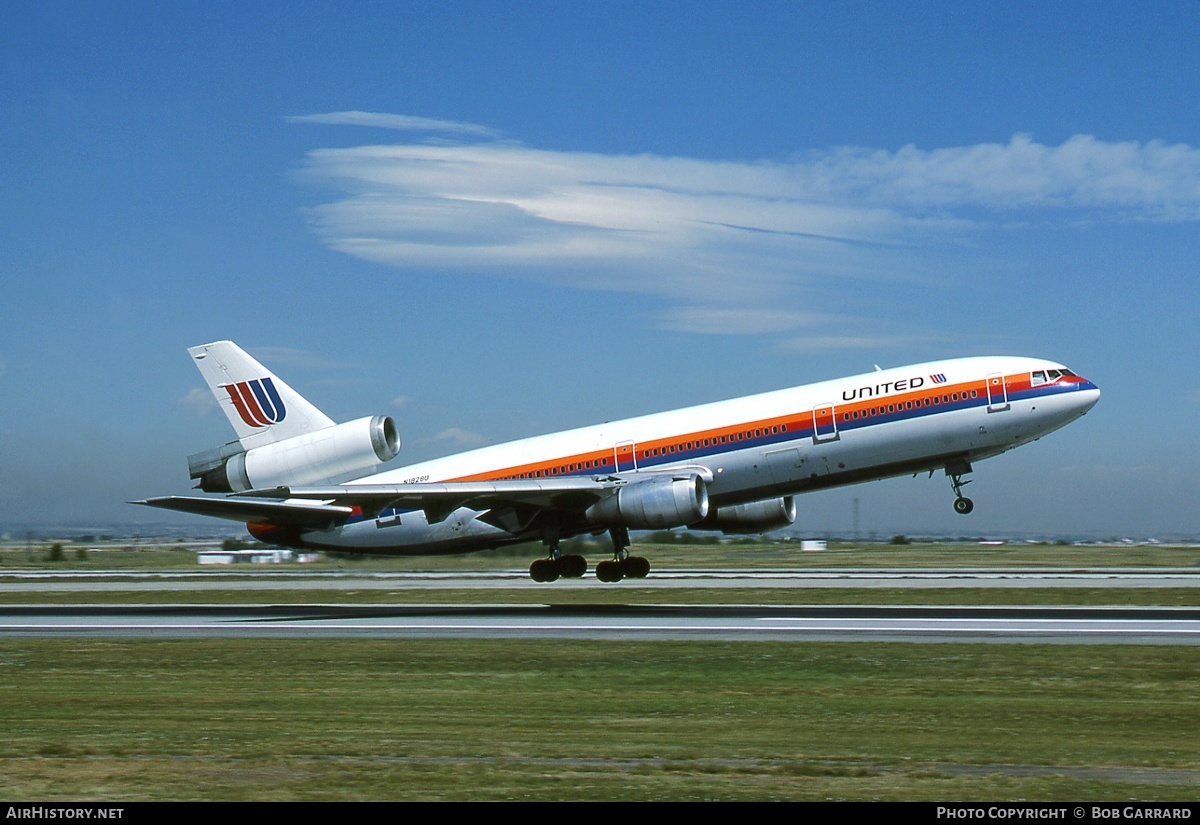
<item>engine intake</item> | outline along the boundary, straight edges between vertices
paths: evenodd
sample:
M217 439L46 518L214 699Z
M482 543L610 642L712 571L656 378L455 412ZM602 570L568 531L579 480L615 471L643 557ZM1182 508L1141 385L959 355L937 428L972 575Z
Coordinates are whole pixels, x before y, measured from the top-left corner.
M615 493L588 508L585 515L592 524L611 527L621 526L637 529L664 529L682 526L704 519L709 509L707 487L701 477L693 475L681 478L660 474L632 482L617 489Z
M791 525L796 519L796 507L794 497L784 497L724 506L715 509L703 520L688 525L690 529L707 530L719 530L726 534L747 534L764 533Z
M200 480L200 489L209 492L234 492L263 487L303 485L353 472L368 472L395 457L400 451L400 440L396 424L391 417L378 415L355 420L245 451L236 443L188 458L191 477Z

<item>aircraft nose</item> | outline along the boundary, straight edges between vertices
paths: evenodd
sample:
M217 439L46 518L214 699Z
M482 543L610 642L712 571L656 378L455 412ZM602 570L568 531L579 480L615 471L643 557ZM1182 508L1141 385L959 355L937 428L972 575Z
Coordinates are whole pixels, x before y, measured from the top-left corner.
M1091 381L1084 379L1077 387L1075 398L1082 414L1091 409L1098 402L1101 393L1098 387Z

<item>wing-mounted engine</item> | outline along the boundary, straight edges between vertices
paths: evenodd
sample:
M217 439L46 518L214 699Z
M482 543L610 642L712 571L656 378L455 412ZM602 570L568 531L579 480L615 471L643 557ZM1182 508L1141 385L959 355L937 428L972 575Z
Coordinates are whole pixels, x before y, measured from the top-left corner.
M690 529L707 530L719 530L726 534L754 534L768 532L788 526L795 522L796 508L794 497L783 497L720 507L713 510L701 521L687 525Z
M653 475L647 478L633 481L618 488L614 493L589 507L585 514L588 521L594 524L609 527L623 527L637 529L664 529L682 526L704 519L709 509L707 486L697 474L680 477L665 475Z
M293 485L303 485L354 472L367 473L395 457L400 451L400 439L395 422L390 416L376 416L363 418L248 449L240 441L188 457L190 478L200 480L199 488L207 492L238 492L251 489Z

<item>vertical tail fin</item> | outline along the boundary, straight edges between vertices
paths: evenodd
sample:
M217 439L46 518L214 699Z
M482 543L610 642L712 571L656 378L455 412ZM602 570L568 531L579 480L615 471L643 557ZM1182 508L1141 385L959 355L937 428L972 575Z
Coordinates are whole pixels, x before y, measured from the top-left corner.
M335 425L333 421L260 363L231 341L219 341L188 349L190 354L234 429L239 440L247 449L323 429Z

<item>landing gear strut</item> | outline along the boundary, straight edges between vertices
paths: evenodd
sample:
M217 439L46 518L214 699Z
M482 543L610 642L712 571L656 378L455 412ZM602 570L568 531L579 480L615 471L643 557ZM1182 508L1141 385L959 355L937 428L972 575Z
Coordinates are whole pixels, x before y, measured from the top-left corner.
M956 513L963 515L971 513L974 505L972 500L962 495L961 489L971 480L963 481L961 476L971 472L971 467L969 463L963 462L955 465L948 465L945 470L946 474L950 477L953 491L956 497L953 505Z
M574 554L562 554L559 545L557 531L548 531L542 540L547 546L548 558L538 559L531 563L529 570L530 577L535 581L542 582L552 582L561 577L566 578L580 578L587 572L587 562L583 556Z
M547 547L547 557L532 561L529 570L530 577L536 582L553 582L560 578L580 578L587 573L587 561L582 555L561 554L557 530L546 530L543 536L543 542ZM617 582L627 578L644 578L650 573L650 563L646 558L629 555L627 550L631 543L627 528L617 527L610 530L614 551L613 560L596 563L595 574L597 579L604 582Z
M617 582L625 578L645 578L650 571L650 564L646 558L629 555L627 549L630 544L628 530L623 527L615 527L610 530L614 551L614 560L597 563L595 572L598 580L606 582Z

